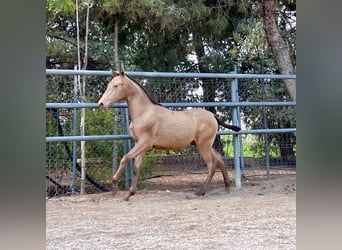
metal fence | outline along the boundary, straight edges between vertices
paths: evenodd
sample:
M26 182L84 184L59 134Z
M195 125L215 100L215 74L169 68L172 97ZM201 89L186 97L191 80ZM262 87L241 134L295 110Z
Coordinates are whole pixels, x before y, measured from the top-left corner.
M227 73L180 73L158 72L130 72L125 72L140 82L156 101L171 109L177 110L194 107L202 107L216 113L226 122L241 126L242 130L238 133L226 130L219 130L214 147L222 153L227 164L234 168L235 182L236 187L241 187L241 178L246 168L263 168L268 175L270 168L295 167L296 163L296 135L295 102L288 100L282 79L295 78L295 75L249 74ZM79 141L86 141L86 168L85 177L87 193L109 191L111 177L122 155L129 151L133 144L128 129L129 119L126 103L116 103L110 111L103 111L98 109L97 101L104 91L110 79L111 71L71 70L59 70L47 69L46 106L46 188L48 197L60 194L79 192L81 174ZM193 146L179 151L152 151L145 156L143 175L151 175L153 171L159 171L155 166L162 165L182 164L193 169L199 169L205 167L197 151ZM125 170L124 188L128 188L132 174L132 162ZM85 108L85 127L86 135L80 136L80 111ZM85 100L81 100L80 95L79 77L86 81Z

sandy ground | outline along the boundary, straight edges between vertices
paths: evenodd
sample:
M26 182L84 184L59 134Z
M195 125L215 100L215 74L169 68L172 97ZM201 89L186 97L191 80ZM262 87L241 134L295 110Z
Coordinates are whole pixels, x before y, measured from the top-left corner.
M255 171L246 174L248 178L244 181L241 189L232 188L229 194L224 191L221 173L216 173L208 193L202 197L198 197L193 194L205 178L206 174L190 174L184 173L158 177L149 180L150 184L148 189L140 190L127 202L122 200L127 191L120 191L114 197L111 193L93 194L78 196L51 198L46 201L46 249L185 249L296 249L296 173L291 171L271 172L271 176L258 175Z

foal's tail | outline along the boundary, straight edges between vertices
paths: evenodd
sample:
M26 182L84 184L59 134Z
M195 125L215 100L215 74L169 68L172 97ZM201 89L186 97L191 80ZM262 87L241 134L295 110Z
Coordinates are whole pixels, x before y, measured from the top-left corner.
M232 130L237 132L241 130L241 128L237 126L233 125L227 124L223 122L215 115L214 115L219 125L220 125L226 128L231 129L232 129Z

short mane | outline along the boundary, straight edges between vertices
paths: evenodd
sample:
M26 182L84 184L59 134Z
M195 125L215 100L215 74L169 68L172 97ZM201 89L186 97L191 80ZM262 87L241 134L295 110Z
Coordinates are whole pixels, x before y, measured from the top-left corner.
M161 104L154 100L151 96L141 84L136 80L126 74L124 75L128 77L128 78L139 86L147 96L152 103L156 105L162 106Z

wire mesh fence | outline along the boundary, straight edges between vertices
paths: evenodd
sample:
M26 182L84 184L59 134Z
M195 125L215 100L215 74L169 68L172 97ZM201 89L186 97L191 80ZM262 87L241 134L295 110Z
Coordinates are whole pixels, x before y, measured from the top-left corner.
M171 104L186 103L182 106L176 105L169 109L178 110L189 108L194 103L205 103L209 105L205 108L216 114L225 122L232 123L231 88L232 79L207 77L161 77L133 76L137 81L145 88L152 98L158 102ZM263 105L243 105L238 107L238 112L242 129L246 131L255 129L296 128L295 106L285 104L289 101L282 79L238 79L238 93L240 102L284 102L283 106ZM295 132L283 133L240 134L240 163L242 168L296 168L296 137ZM49 197L62 194L78 193L80 189L80 142L76 141L46 142L46 192ZM86 176L85 189L86 193L93 193L107 191L111 189L111 176L115 171L121 158L135 142L128 140L94 140L85 142L86 160ZM46 103L97 103L111 78L107 76L81 76L81 82L85 80L85 100L80 97L80 87L74 75L47 75ZM190 146L182 150L149 151L144 160L142 174L142 180L154 175L165 169L171 169L175 166L182 166L190 172L203 171L206 167L195 146ZM114 108L107 111L100 110L95 107L85 108L85 135L100 135L123 134L127 133L127 108ZM77 108L46 108L46 137L80 135L81 109ZM227 167L233 167L233 140L231 135L220 135L215 139L214 148L223 154ZM127 188L127 183L123 180L130 177L130 171L128 167L120 187Z

